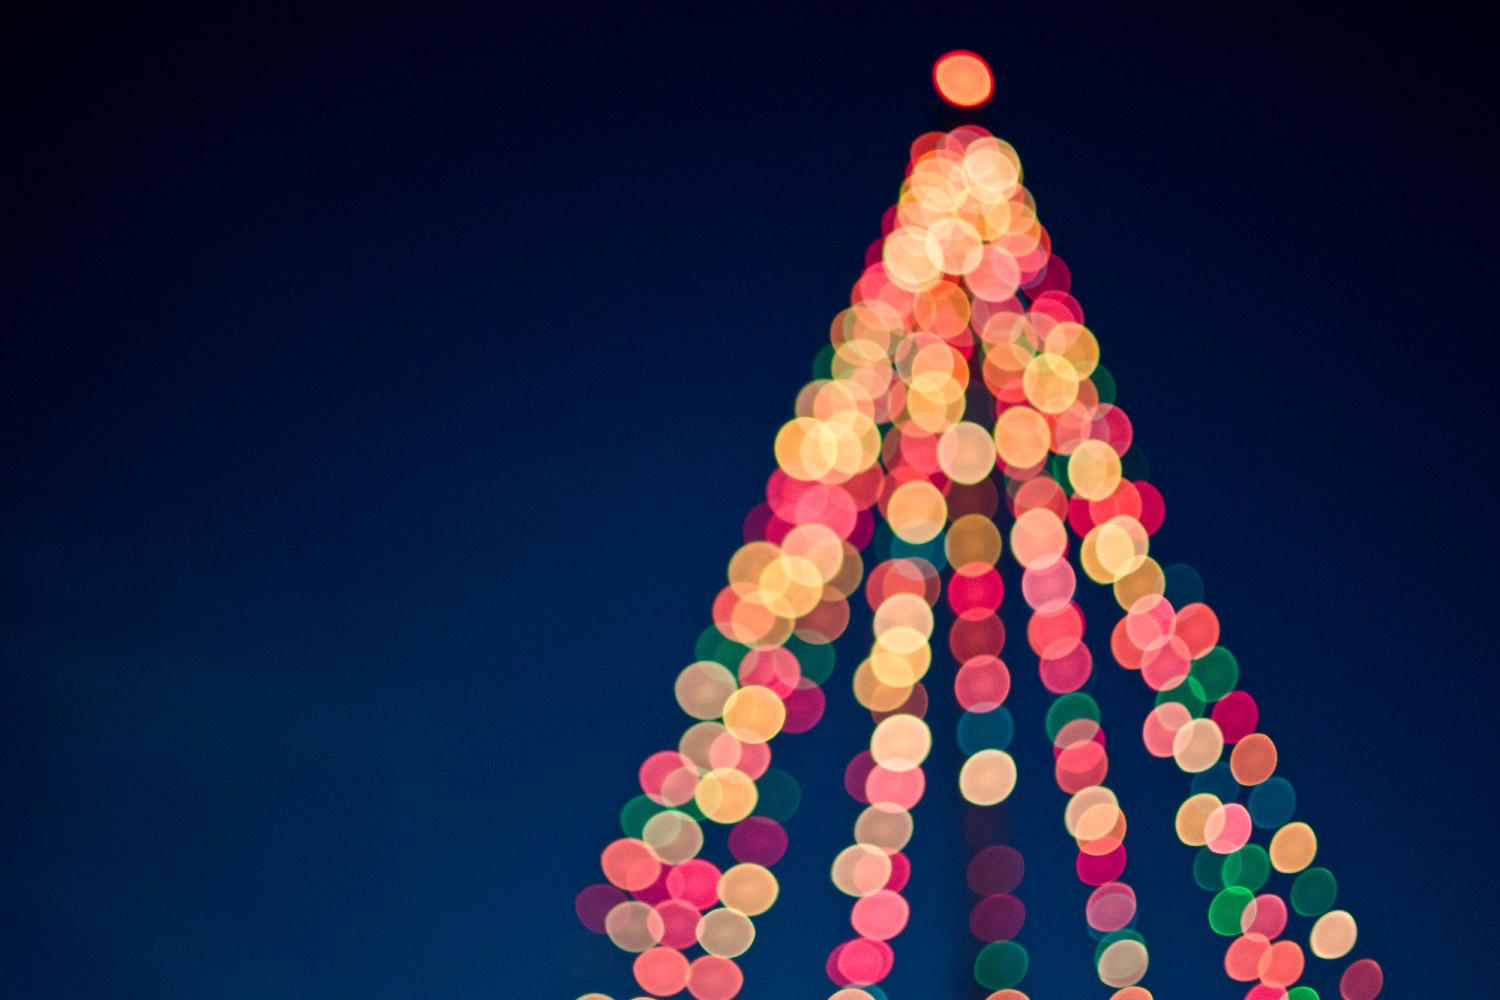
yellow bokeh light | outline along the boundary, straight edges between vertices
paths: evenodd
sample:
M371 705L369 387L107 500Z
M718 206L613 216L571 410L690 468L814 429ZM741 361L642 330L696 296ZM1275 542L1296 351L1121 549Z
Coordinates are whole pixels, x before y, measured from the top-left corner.
M736 738L745 743L763 743L774 737L780 730L785 721L786 714L785 705L780 698L768 688L758 685L750 685L736 691L726 700L723 717L725 726Z
M932 740L930 729L922 719L907 714L896 714L885 719L876 726L871 741L871 753L876 763L892 771L901 772L916 768L925 760L931 748Z
M893 532L904 541L914 544L920 544L934 539L942 531L947 519L946 500L936 486L924 479L908 481L895 489L888 502L886 516Z
M1015 787L1017 772L1013 759L1004 751L996 749L985 749L971 756L960 770L959 783L961 793L966 800L975 805L986 806L998 804L1009 796Z
M746 818L753 810L758 799L758 791L753 781L741 772L731 768L717 768L706 775L699 781L694 797L695 803L706 818L720 824L736 823Z
M718 896L724 905L753 917L762 914L772 907L779 895L779 883L771 871L762 865L751 863L743 863L731 867L722 874L718 886Z

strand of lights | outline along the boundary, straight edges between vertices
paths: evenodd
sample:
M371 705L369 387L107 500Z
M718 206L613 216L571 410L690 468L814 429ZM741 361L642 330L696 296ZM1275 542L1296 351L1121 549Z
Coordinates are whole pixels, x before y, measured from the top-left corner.
M956 617L950 631L950 649L959 666L954 679L954 695L963 712L955 734L966 759L959 773L959 788L970 812L966 826L972 830L992 828L987 812L1008 799L1015 786L1018 771L1007 750L1014 732L1013 720L1004 705L1010 689L1010 672L1001 658L1006 633L999 615L1005 588L996 567L1002 551L1002 537L992 518L998 502L986 472L989 489L979 509L954 519L947 538L949 561L954 568L947 597ZM981 897L972 906L969 923L971 935L982 943L974 960L974 979L1001 1000L1025 1000L1017 989L1029 968L1029 955L1017 939L1025 923L1025 906L1014 894L1024 875L1024 857L1012 846L992 842L996 837L987 833L970 839L984 843L971 858L965 876L970 889Z
M639 987L661 997L687 990L697 1000L729 1000L740 992L744 979L735 960L754 943L754 918L773 906L780 889L770 869L786 851L785 821L800 795L791 776L770 768L769 741L780 732L804 732L820 719L824 703L820 685L832 671L831 643L848 624L848 599L864 574L859 552L873 525L868 510L880 480L871 402L859 386L824 380L809 385L797 398L797 417L777 436L778 469L768 481L767 500L746 518L745 543L729 562L728 585L713 602L714 627L701 636L695 651L700 658L678 674L674 690L679 706L694 720L675 749L651 754L638 771L642 793L621 811L625 836L609 844L600 857L607 883L587 887L575 900L579 917L588 928L608 935L619 948L636 954L632 969ZM723 870L700 856L704 821L731 826L727 845L738 863ZM696 946L704 953L690 960L685 952Z
M1015 516L1011 551L1023 568L1022 591L1032 611L1027 630L1028 642L1038 658L1038 671L1044 687L1055 696L1044 723L1054 752L1054 778L1061 791L1070 796L1064 815L1064 825L1079 847L1075 868L1080 881L1093 888L1084 909L1087 925L1102 936L1095 953L1096 971L1102 983L1117 988L1134 986L1144 977L1150 958L1143 937L1130 927L1137 909L1135 891L1121 879L1128 859L1124 843L1127 821L1116 794L1104 784L1109 764L1100 710L1094 699L1081 691L1092 671L1092 656L1084 639L1085 617L1073 599L1077 579L1067 559L1067 531L1062 518L1067 503L1062 488L1049 476L1042 472L1029 479L1012 481Z
M1272 871L1295 875L1290 894L1296 913L1316 918L1308 934L1309 949L1319 958L1333 960L1347 956L1358 938L1355 920L1347 911L1330 909L1338 887L1330 871L1313 867L1318 839L1309 824L1292 820L1296 799L1291 783L1275 774L1278 754L1272 738L1257 729L1260 712L1252 696L1238 688L1238 663L1220 644L1220 620L1201 599L1201 583L1188 567L1176 567L1174 594L1190 598L1177 607L1168 596L1168 574L1147 553L1148 539L1161 522L1164 505L1149 484L1124 479L1119 455L1107 441L1094 455L1103 458L1100 491L1069 518L1082 540L1086 572L1097 582L1111 584L1124 613L1112 633L1111 650L1123 668L1137 670L1159 698L1143 727L1143 741L1154 756L1172 757L1180 769L1193 775L1192 793L1179 809L1175 824L1180 841L1200 849L1193 867L1196 881L1216 894L1208 909L1211 928L1232 938L1223 964L1230 979L1252 983L1246 1000L1315 1000L1313 988L1296 985L1307 964L1301 944L1281 938L1288 924L1288 902L1276 893L1260 893ZM1384 983L1379 963L1367 958L1350 963L1340 978L1340 994L1347 1000L1374 1000ZM1250 842L1255 829L1272 830L1269 849ZM1237 802L1241 788L1250 790L1245 805ZM1226 747L1233 747L1227 766L1222 760Z
M1219 619L1201 600L1184 604L1179 612L1165 596L1165 573L1149 557L1149 538L1161 524L1165 506L1155 487L1123 477L1121 454L1128 451L1133 436L1129 419L1112 403L1113 381L1104 373L1111 399L1105 401L1089 377L1098 367L1098 346L1068 288L1068 270L1053 263L1058 275L1047 288L1040 282L1026 287L1032 302L1023 319L1002 310L1000 336L988 325L980 331L988 347L985 376L999 403L1015 402L998 414L995 437L1002 464L1022 467L1066 455L1066 477L1073 490L1065 516L1081 539L1080 560L1091 580L1114 585L1125 614L1112 633L1111 647L1121 665L1138 671L1159 696L1142 734L1150 752L1173 757L1180 769L1201 777L1176 817L1179 839L1227 859L1218 876L1225 882L1210 909L1210 924L1221 933L1238 934L1225 957L1226 972L1236 981L1255 981L1248 1000L1315 997L1311 988L1294 986L1305 966L1301 947L1291 940L1274 941L1286 927L1287 904L1276 894L1253 895L1266 874L1261 855L1280 873L1313 872L1293 888L1305 916L1323 909L1309 935L1309 945L1319 958L1342 958L1357 938L1353 918L1345 911L1327 910L1337 886L1329 872L1309 869L1317 851L1317 837L1308 824L1290 821L1296 795L1286 780L1273 777L1277 752L1269 736L1256 731L1258 708L1247 693L1233 689L1238 670L1230 653L1218 645ZM1345 1000L1373 1000L1383 983L1378 963L1364 958L1347 967L1339 985ZM1269 851L1249 843L1253 828L1274 830ZM1006 470L1031 483L1041 479L1034 470ZM1235 746L1226 774L1219 761L1227 744ZM1195 869L1201 884L1211 879L1201 855ZM1239 787L1252 788L1249 805L1235 803ZM1110 983L1102 960L1109 948L1100 948L1101 978ZM1200 715L1210 700L1216 703L1209 718Z

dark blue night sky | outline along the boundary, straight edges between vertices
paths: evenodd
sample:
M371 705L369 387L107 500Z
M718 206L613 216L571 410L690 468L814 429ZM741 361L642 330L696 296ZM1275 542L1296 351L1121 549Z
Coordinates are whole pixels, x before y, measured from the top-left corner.
M0 994L20 998L572 998L595 989L630 998L629 961L572 914L647 753L673 745L686 722L670 694L774 462L770 447L900 184L912 138L954 124L928 83L932 60L954 46L984 54L1000 87L979 121L1013 144L1169 509L1152 555L1197 568L1330 868L1393 997L1485 995L1495 894L1493 311L1497 214L1488 138L1496 117L1488 41L1477 12L1169 14L1128 7L987 4L930 9L596 9L557 3L526 14L421 5L307 9L52 6L5 31L7 131L0 572ZM869 626L859 621L841 644L824 722L773 747L803 788L777 904L744 962L747 1000L827 997L822 959L853 932L825 871L859 809L842 791L842 768L870 731L847 686ZM1238 996L1171 820L1188 780L1135 737L1151 693L1097 649L1095 682L1111 747L1157 1000ZM1040 721L1046 697L1015 620L1009 646L1021 781L1004 820L1024 853L1031 997L1102 997ZM911 927L897 940L891 1000L971 996L968 908L949 685L935 682L929 794L916 811ZM1114 622L1106 593L1081 584L1092 641ZM1308 981L1333 998L1339 964L1309 959Z

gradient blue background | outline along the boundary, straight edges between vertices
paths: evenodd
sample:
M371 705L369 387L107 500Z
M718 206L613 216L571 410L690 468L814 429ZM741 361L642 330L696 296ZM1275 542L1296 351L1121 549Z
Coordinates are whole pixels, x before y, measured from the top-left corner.
M1198 568L1311 822L1393 998L1487 993L1495 893L1493 280L1497 215L1486 135L1496 114L1481 20L1454 11L1333 17L1254 5L1230 17L1076 5L945 5L931 11L598 10L562 3L527 13L377 4L345 9L155 7L136 13L63 5L19 19L7 33L6 257L0 496L0 983L18 998L563 998L598 988L628 998L628 962L572 916L642 757L673 742L685 722L670 695L773 460L769 447L896 191L911 138L951 122L927 82L931 61L952 46L977 49L998 69L1000 93L981 121L1014 145L1169 507L1152 553ZM822 957L852 932L825 872L856 813L839 779L869 728L845 692L864 631L842 646L825 723L773 747L806 793L781 873L784 893L745 960L747 999L827 996ZM1103 704L1157 998L1236 997L1170 820L1187 780L1137 747L1147 691L1101 657L1095 691ZM1032 997L1101 996L1048 763L1034 663L1012 639L1021 783L1007 820L1025 853ZM937 682L932 790L917 811L912 927L898 941L892 998L970 996L966 911L946 686ZM1090 637L1107 636L1106 605L1090 591Z

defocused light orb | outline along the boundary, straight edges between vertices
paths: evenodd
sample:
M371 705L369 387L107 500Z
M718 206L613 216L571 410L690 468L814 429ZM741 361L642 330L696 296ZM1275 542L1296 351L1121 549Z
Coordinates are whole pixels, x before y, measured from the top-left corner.
M935 85L942 97L949 102L960 107L972 107L982 104L991 97L993 90L993 78L988 66L978 55L962 50L956 50L941 57L934 66L933 75Z

